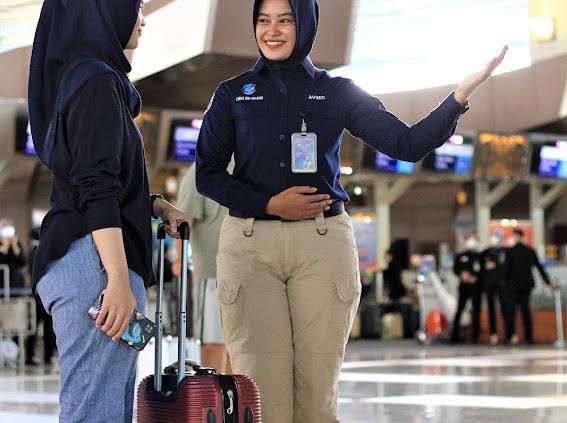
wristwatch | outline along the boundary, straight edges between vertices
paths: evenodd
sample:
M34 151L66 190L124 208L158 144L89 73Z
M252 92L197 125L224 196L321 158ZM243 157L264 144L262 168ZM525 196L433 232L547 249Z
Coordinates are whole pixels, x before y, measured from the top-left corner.
M160 198L165 201L166 201L163 195L156 193L152 193L150 194L151 204L152 218L154 219L158 219L158 216L155 216L154 211L153 205L155 200L158 198Z

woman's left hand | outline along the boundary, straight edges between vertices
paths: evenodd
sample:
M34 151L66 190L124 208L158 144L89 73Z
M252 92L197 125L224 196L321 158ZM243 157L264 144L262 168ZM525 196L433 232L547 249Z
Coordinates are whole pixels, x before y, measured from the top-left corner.
M154 203L160 203L155 205L159 212L155 214L160 217L166 224L165 229L167 233L171 236L180 239L180 234L178 230L178 225L182 222L187 222L192 226L192 219L184 213L178 209L168 202L162 199L157 199Z
M502 63L508 50L508 46L504 46L499 56L495 57L481 70L469 76L460 82L455 92L455 98L460 104L464 105L472 93L481 85L490 78L495 69Z

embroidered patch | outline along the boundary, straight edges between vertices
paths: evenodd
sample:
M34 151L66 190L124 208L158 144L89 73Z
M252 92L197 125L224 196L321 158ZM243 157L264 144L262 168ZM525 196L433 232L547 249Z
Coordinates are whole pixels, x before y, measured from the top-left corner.
M254 84L246 84L242 89L243 94L249 96L255 93L256 91L256 85Z

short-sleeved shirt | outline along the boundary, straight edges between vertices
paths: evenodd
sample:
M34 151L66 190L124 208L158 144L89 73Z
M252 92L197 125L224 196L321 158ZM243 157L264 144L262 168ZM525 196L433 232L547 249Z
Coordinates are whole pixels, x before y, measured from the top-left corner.
M191 234L191 243L195 273L198 279L211 278L216 278L216 257L218 250L220 231L223 222L228 213L227 209L216 202L204 196L197 191L195 178L196 174L195 170L195 166L191 166L180 183L179 191L178 208L194 219Z

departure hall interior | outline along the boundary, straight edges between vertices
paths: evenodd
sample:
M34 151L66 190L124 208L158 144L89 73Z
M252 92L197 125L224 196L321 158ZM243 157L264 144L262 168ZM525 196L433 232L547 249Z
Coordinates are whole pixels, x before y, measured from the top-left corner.
M340 151L341 183L351 199L345 206L350 215L358 249L361 299L351 330L339 381L338 409L341 422L522 423L567 423L567 354L564 338L567 328L567 0L319 0L320 24L311 58L317 67L350 79L381 100L387 110L409 125L416 124L440 104L463 77L480 68L506 44L510 51L494 75L470 97L470 109L461 117L454 135L418 163L397 160L371 148L345 130ZM51 172L38 161L31 134L27 102L29 69L33 38L42 5L42 0L0 0L0 277L0 423L50 423L58 421L60 384L56 352L46 320L32 295L29 256L36 245L42 220L50 208ZM254 67L259 55L251 28L252 0L144 0L145 25L139 48L127 54L133 69L129 76L142 97L143 109L135 121L143 138L150 192L161 193L175 206L181 196L181 180L195 163L197 141L212 94L221 82ZM503 258L518 242L519 233L543 265L551 284L533 267L535 285L529 301L534 336L526 336L522 313L511 314L517 332L509 332L503 305L507 294L481 294L479 334L474 333L475 314L471 303L459 308L460 274L455 268L463 253L499 248ZM181 261L179 242L166 241L169 276L164 291L164 365L177 361L177 308ZM198 359L201 355L200 333L191 326L197 306L188 294L187 358ZM139 355L136 384L154 371L155 343L153 339ZM27 258L14 267L2 258L12 243ZM155 320L157 289L148 288L148 319ZM12 272L18 272L22 282L14 284ZM159 223L152 221L154 239ZM453 323L458 307L460 323Z

